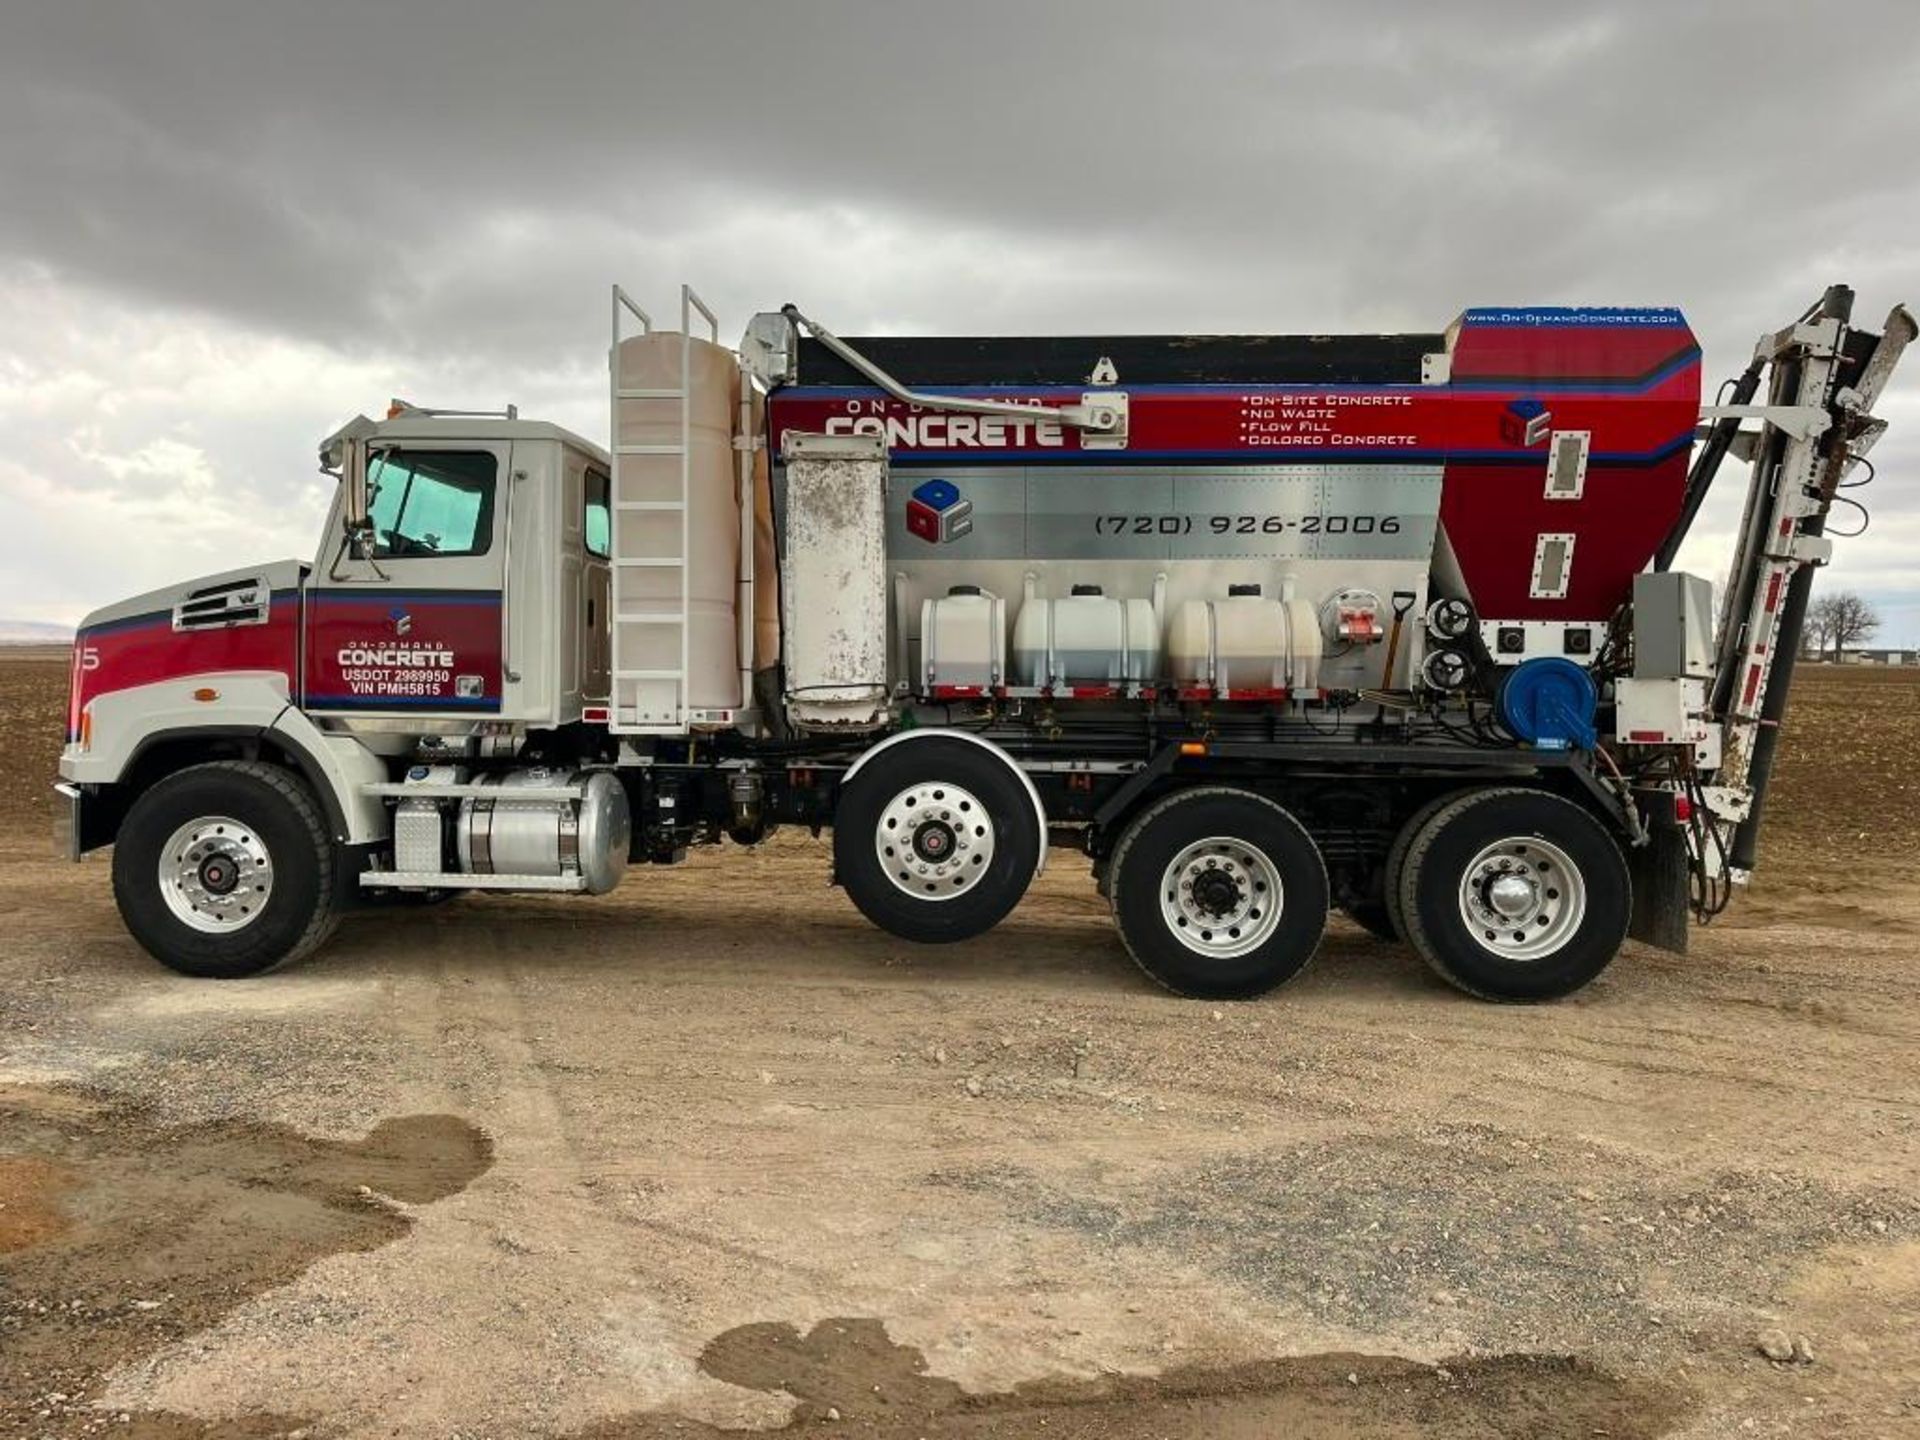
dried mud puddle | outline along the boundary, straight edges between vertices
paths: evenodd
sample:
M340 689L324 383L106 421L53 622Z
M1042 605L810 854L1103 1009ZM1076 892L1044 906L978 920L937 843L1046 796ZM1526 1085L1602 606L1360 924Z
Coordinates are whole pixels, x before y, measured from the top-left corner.
M382 1199L421 1205L457 1193L492 1164L491 1141L456 1116L426 1115L385 1121L360 1141L329 1142L276 1126L231 1121L163 1129L136 1111L61 1092L0 1086L0 1433L83 1435L107 1417L87 1400L106 1370L213 1325L247 1299L289 1281L324 1255L373 1249L405 1234L412 1222ZM113 1426L113 1434L151 1439L205 1435L274 1435L300 1423L292 1417L261 1416L214 1425L181 1416L141 1413Z
M1291 1440L1445 1440L1449 1437L1610 1437L1614 1440L1650 1440L1669 1433L1687 1410L1683 1395L1663 1387L1620 1379L1567 1358L1535 1356L1464 1359L1436 1367L1362 1355L1328 1355L1267 1361L1227 1368L1177 1370L1155 1377L1111 1376L1092 1381L1046 1381L992 1394L967 1393L952 1381L928 1374L920 1351L892 1342L880 1320L833 1318L803 1334L783 1323L740 1326L710 1341L699 1361L706 1374L735 1385L795 1397L797 1406L782 1432L854 1434L872 1440L1010 1439L1045 1435L1055 1440L1162 1440L1264 1440L1284 1434ZM580 1432L575 1440L642 1440L734 1434L670 1415L643 1414L604 1423Z

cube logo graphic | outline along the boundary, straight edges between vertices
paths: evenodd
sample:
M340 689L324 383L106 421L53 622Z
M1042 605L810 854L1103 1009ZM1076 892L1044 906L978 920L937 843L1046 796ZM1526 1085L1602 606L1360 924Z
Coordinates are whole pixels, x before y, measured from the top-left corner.
M909 532L932 544L944 544L971 533L973 503L963 498L957 486L948 480L934 479L923 483L913 490L906 508L906 526Z
M1502 437L1509 445L1528 447L1544 442L1551 431L1552 415L1543 402L1537 399L1523 398L1512 401L1501 414L1500 425Z

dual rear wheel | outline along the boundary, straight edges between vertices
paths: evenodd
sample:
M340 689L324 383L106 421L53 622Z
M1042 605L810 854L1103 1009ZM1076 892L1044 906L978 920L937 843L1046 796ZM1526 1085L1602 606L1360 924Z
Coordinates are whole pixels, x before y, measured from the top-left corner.
M1130 956L1145 973L1175 994L1208 999L1248 999L1284 983L1310 962L1324 931L1329 901L1328 880L1320 852L1302 825L1280 805L1260 795L1228 787L1200 787L1175 793L1145 810L1122 835L1110 861L1110 901L1116 925Z
M1535 788L1505 787L1448 795L1423 808L1403 828L1389 858L1385 903L1359 919L1407 939L1432 969L1455 987L1486 1000L1520 1002L1556 999L1583 988L1603 971L1624 943L1633 903L1628 868L1614 836L1593 813L1565 798ZM1271 799L1238 789L1210 787L1178 792L1145 811L1121 838L1113 855L1110 891L1114 917L1128 950L1143 970L1176 994L1219 999L1252 997L1285 982L1311 961L1328 915L1328 881L1318 848L1298 821Z
M1626 860L1612 834L1590 811L1564 798L1538 789L1512 787L1470 792L1439 800L1408 822L1389 862L1386 885L1399 929L1431 968L1454 986L1486 1000L1521 1002L1555 999L1578 991L1605 970L1625 940L1631 917L1632 891Z
M1127 828L1111 860L1107 887L1115 919L1129 953L1146 973L1177 994L1223 999L1255 996L1287 980L1311 959L1325 925L1329 885L1319 851L1300 823L1274 802L1242 790L1207 786L1180 792L1153 805ZM1004 918L1021 899L1038 865L1045 836L1038 804L1016 767L998 751L957 737L930 734L878 753L848 781L836 807L834 831L835 875L863 915L890 934L925 943L945 943L977 936Z

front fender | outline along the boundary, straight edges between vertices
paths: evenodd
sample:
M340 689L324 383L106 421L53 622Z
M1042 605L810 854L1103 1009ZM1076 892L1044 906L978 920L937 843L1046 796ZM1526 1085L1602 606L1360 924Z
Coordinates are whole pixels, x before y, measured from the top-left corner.
M255 738L285 752L315 791L337 842L360 845L386 839L390 821L380 800L364 795L362 786L387 779L385 764L354 737L325 733L287 699L285 677L277 672L228 672L197 675L116 690L89 700L84 739L68 743L57 767L63 780L82 785L108 787L125 781L142 754L157 745L192 739Z
M230 735L264 732L289 705L285 676L277 672L223 672L192 675L113 690L87 700L81 738L69 741L58 764L61 778L80 784L109 786L125 778L138 754L167 734L215 733Z
M386 763L352 735L322 732L302 710L289 705L277 716L271 728L278 743L307 758L306 770L311 784L335 798L328 810L339 840L350 845L386 840L390 830L390 814L381 800L364 794L363 786L388 780Z

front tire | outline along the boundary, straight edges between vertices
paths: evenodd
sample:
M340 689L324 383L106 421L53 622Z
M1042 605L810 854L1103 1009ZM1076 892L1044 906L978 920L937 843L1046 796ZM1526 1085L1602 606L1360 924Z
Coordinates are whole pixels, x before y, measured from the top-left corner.
M1406 853L1400 884L1400 909L1410 940L1432 969L1456 987L1483 999L1515 1003L1561 998L1587 985L1605 969L1626 939L1632 908L1631 881L1623 853L1612 835L1591 812L1559 796L1535 789L1504 788L1467 794L1449 802L1420 826Z
M196 766L168 777L138 796L123 823L112 854L115 900L130 933L156 960L179 973L201 978L229 979L257 975L312 951L328 937L338 920L331 841L318 805L304 783L284 769L258 761L223 761Z
M933 734L877 752L846 787L835 806L833 838L835 875L861 913L886 932L919 943L953 943L985 933L1011 912L1024 894L1039 865L1045 840L1038 813L1020 774L998 752L956 737Z
M1129 953L1143 971L1171 992L1197 999L1247 999L1264 993L1296 975L1311 959L1323 934L1329 906L1329 884L1320 851L1300 823L1281 806L1257 794L1227 787L1203 787L1178 792L1147 809L1120 838L1111 864L1113 918Z

